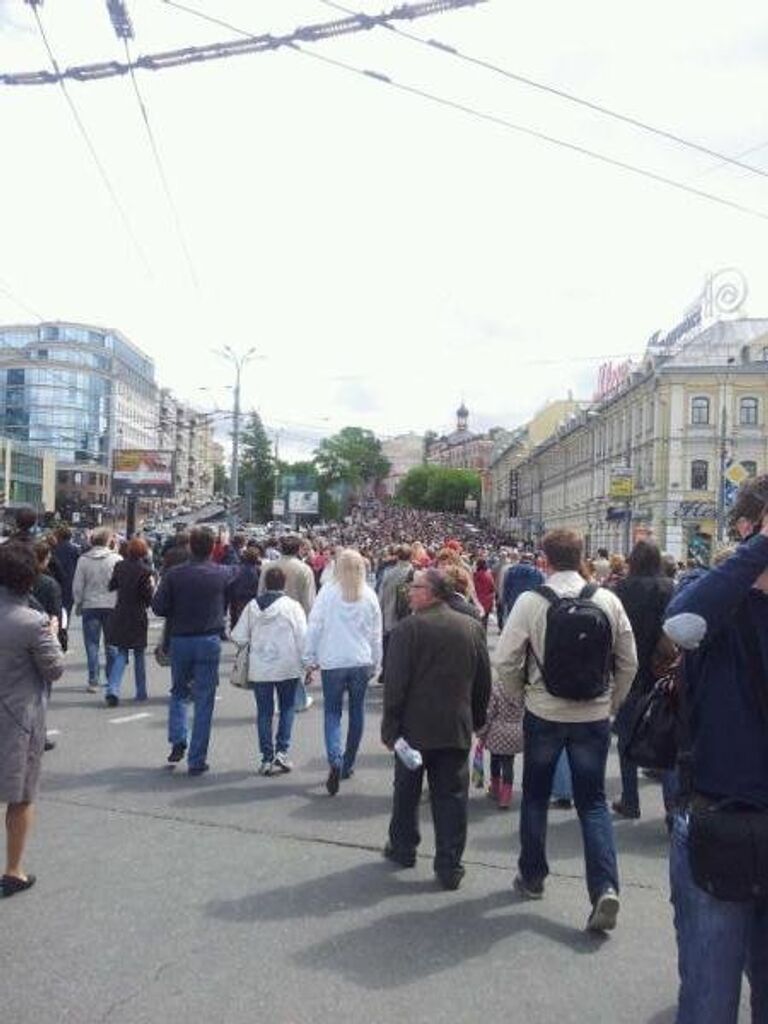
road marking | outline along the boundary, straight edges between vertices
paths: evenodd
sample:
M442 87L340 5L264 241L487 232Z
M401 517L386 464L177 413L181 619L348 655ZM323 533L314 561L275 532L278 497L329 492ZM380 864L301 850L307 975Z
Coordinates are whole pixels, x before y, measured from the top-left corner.
M61 731L57 729L50 729L46 730L46 735L49 736L57 736L61 735Z
M152 714L148 712L141 712L135 714L114 718L107 720L112 724L121 724L147 718L152 717Z

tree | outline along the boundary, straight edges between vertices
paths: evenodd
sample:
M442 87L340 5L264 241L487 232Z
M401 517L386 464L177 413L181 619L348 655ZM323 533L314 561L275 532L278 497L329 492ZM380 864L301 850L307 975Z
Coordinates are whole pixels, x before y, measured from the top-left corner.
M423 462L426 463L431 445L438 440L439 435L433 430L429 430L425 432L423 439Z
M275 463L271 444L258 413L254 410L250 414L241 433L241 450L239 484L240 495L247 498L246 507L249 515L258 520L270 520L275 484Z
M228 493L229 487L229 478L225 466L221 463L214 463L214 476L213 489L215 494L223 494Z
M339 483L347 484L353 491L357 491L365 484L380 480L389 472L390 462L383 456L381 443L370 430L358 427L345 427L338 433L321 441L315 452L315 462L322 477L328 484Z
M401 482L397 490L396 499L399 504L434 511L463 512L466 499L470 496L478 496L481 491L481 482L480 475L472 470L456 469L433 465L423 465L412 468Z

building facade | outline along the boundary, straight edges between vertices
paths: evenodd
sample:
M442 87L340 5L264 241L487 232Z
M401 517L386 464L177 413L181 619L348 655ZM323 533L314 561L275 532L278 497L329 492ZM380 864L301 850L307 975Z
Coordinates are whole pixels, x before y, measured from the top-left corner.
M211 417L176 399L168 388L162 388L159 397L159 448L174 451L175 498L182 504L198 504L209 500L213 494L215 454Z
M12 439L0 436L0 507L11 511L15 508L26 505L34 507L39 514L54 511L56 490L56 467L53 453L37 450Z
M390 499L394 497L400 483L411 469L422 464L425 457L424 436L411 432L382 440L382 454L390 463L390 468L387 475L381 483L379 489L379 497Z
M588 408L579 410L548 439L531 449L517 466L517 516L512 528L523 538L536 544L547 530L557 527L574 527L585 534L588 552L600 547L626 553L635 539L650 536L678 559L696 558L704 562L724 533L728 502L736 484L746 476L768 472L768 320L742 320L715 322L681 344L677 350L662 354L649 351L638 365L619 368Z

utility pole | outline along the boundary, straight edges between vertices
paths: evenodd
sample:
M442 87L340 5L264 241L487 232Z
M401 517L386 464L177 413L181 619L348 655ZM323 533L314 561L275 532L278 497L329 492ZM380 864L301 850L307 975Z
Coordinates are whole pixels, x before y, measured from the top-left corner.
M255 354L254 346L242 355L236 354L229 345L225 345L221 355L235 366L235 376L233 410L233 431L230 488L231 501L229 519L230 530L234 532L237 516L236 506L239 495L239 453L241 404L240 397L241 377L244 367Z
M728 415L727 408L730 377L730 370L735 361L734 356L727 359L725 380L721 407L719 457L719 473L717 503L717 539L720 544L724 544L726 540L726 523L727 515L726 498L727 482L726 473L728 457Z

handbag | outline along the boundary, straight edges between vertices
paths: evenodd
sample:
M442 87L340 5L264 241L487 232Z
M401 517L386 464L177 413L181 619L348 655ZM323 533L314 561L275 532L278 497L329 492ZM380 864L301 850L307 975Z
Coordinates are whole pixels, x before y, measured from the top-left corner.
M236 688L249 689L249 681L248 677L249 669L250 643L246 643L238 647L230 676L230 684Z
M157 664L161 667L165 668L171 666L171 661L169 652L161 640L154 648L154 657Z
M678 692L680 671L678 666L667 675L661 678L648 693L640 697L631 713L624 740L620 744L620 751L626 758L642 768L657 770L671 770L675 768L678 756L679 712Z

